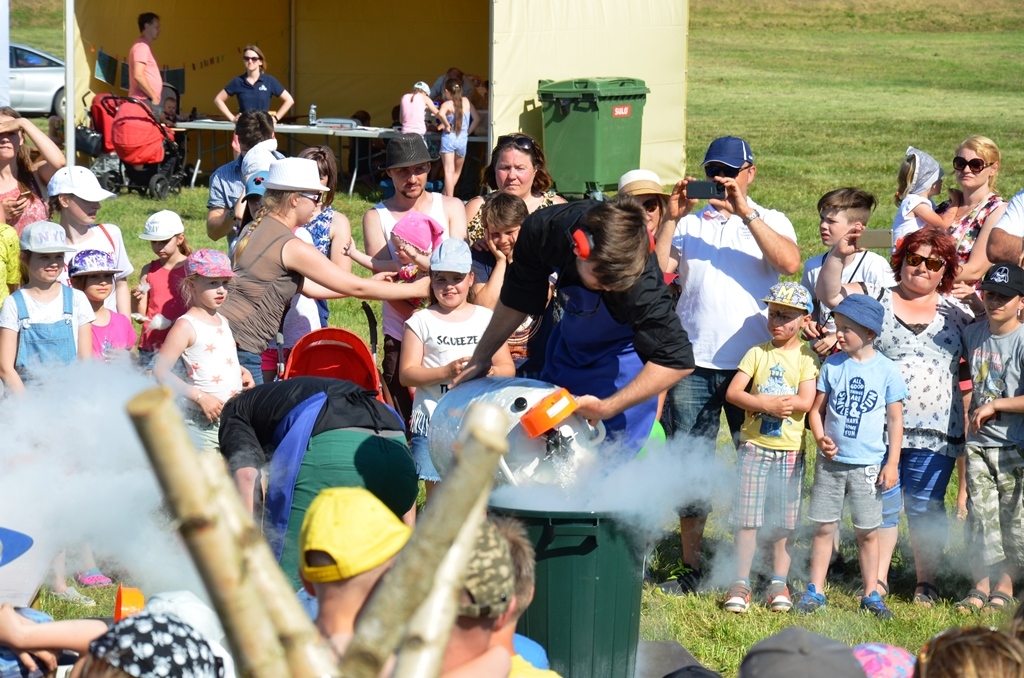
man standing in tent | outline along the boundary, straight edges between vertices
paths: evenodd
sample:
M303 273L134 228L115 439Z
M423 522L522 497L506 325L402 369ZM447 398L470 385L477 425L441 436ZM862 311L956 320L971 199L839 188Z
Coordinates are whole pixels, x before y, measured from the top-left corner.
M556 301L564 313L549 339L541 379L564 387L579 397L577 413L591 420L602 420L610 437L624 455L637 453L650 436L657 411L657 395L688 375L694 366L691 344L675 312L671 294L664 282L642 207L630 198L604 202L585 200L536 211L524 220L493 316L472 358L454 383L486 375L493 355L528 315L541 315L548 302L549 276L558 273ZM671 217L678 218L688 209L679 184L669 200Z
M139 14L138 21L140 36L130 49L128 57L129 77L129 96L138 100L150 102L155 114L159 116L163 86L162 78L152 48L152 42L158 38L160 33L160 21L159 16L151 12Z

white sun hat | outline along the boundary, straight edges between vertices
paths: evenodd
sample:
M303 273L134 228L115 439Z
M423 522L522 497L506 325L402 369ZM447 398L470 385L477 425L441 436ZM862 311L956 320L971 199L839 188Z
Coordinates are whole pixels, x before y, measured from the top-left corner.
M329 190L320 183L319 169L316 161L306 158L283 158L270 164L267 179L264 184L265 188L269 190L321 192Z
M104 190L100 185L95 175L88 169L82 166L65 166L54 173L47 186L47 192L49 196L68 195L74 195L83 200L94 202L98 202L117 197L114 193Z

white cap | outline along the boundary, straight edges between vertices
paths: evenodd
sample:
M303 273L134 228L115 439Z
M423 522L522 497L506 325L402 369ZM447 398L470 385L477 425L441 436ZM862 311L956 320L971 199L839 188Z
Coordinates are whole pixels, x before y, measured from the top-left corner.
M27 225L21 234L19 241L21 250L25 252L44 253L75 252L76 248L67 244L65 230L61 225L46 221L40 221Z
M56 171L48 183L47 189L49 196L66 195L74 195L83 200L97 202L116 197L114 193L104 190L100 185L95 175L87 168L80 166L67 166Z
M429 95L431 87L424 81L419 81L414 84L414 89L419 90Z
M149 217L145 223L144 232L138 238L149 241L163 241L168 240L176 235L184 233L184 225L179 215L172 211L168 210L163 210L155 213Z
M329 190L320 183L319 169L316 161L306 158L293 158L276 159L270 166L267 179L264 184L265 189L272 190L321 192Z

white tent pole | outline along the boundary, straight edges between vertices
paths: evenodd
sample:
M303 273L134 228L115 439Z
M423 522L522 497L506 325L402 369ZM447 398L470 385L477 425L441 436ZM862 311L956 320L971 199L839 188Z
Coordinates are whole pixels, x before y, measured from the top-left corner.
M65 65L65 85L64 89L65 109L63 113L65 122L65 150L66 162L68 166L75 165L76 94L75 89L75 0L65 0L65 53L64 57ZM55 111L60 115L60 111Z

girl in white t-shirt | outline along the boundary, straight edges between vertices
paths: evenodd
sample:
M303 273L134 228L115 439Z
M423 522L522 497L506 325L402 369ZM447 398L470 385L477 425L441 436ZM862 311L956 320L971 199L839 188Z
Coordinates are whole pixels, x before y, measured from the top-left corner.
M229 280L234 276L227 254L211 249L199 249L188 256L182 290L189 308L172 326L156 358L153 373L158 380L171 386L188 401L185 416L187 425L200 437L204 449L219 450L218 438L220 414L225 402L243 389L253 386L252 374L239 365L235 342L228 321L217 312L227 297ZM188 384L173 373L172 369L179 359L183 360L187 374Z
M426 482L428 492L440 478L430 459L427 438L428 424L437 402L471 357L493 314L490 310L472 303L469 293L473 283L471 251L464 240L448 238L435 248L430 257L431 306L416 312L405 322L400 365L400 380L404 386L415 387L410 430L410 446L420 478ZM493 357L489 376L515 376L515 368L506 343Z
M92 353L91 323L96 319L85 293L62 285L58 279L63 270L65 253L74 249L66 243L64 230L55 223L40 221L26 226L20 238L23 275L21 288L6 298L0 308L0 378L8 391L16 393L24 391L26 381L40 366L68 364L77 359L88 359Z
M60 223L66 233L68 245L73 249L65 257L65 269L59 278L62 283L71 285L67 273L67 267L75 253L89 249L110 253L119 272L115 277L114 290L105 303L107 308L127 316L131 314L131 295L127 280L134 270L126 252L121 231L116 225L97 223L96 218L102 202L117 196L103 189L92 172L81 166L68 166L57 171L48 183L49 204L52 214L60 213Z
M899 207L893 223L893 252L895 252L904 237L928 225L948 229L952 221L952 214L956 210L949 210L943 217L937 214L931 198L941 193L943 172L937 161L925 152L909 147L898 174L898 189L895 195L895 204Z

